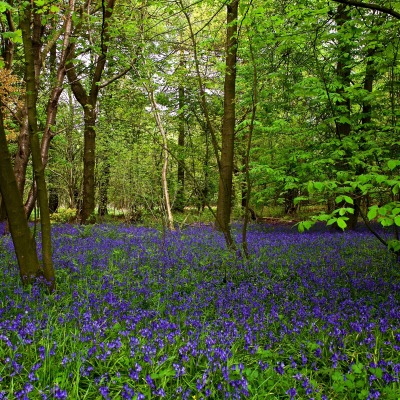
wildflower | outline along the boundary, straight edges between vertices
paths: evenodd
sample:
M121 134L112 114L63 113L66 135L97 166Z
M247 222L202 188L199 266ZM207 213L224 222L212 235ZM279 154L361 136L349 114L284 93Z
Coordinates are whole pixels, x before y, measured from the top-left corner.
M103 386L99 388L100 393L104 399L109 400L111 399L109 395L109 388L104 386Z
M283 362L279 362L281 363L278 363L277 367L275 367L275 370L278 374L283 375L284 373L284 366L285 366Z
M297 390L294 388L290 388L287 392L286 390L286 395L287 393L290 397L290 400L293 400L297 394Z
M53 394L54 399L57 399L62 400L67 399L67 392L66 390L62 390L58 385L55 385L51 390L52 396Z

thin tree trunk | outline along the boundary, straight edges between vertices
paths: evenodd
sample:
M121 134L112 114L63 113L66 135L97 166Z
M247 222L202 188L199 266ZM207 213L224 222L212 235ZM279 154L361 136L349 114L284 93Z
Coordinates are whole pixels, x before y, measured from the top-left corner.
M28 115L29 131L29 135L32 157L32 163L36 181L41 219L42 243L43 275L47 282L50 292L54 291L55 287L55 276L52 259L51 238L51 229L47 190L45 180L44 167L41 157L37 123L37 112L36 108L37 96L37 85L38 77L36 76L35 69L38 63L34 56L36 54L34 43L35 37L31 35L31 4L25 6L25 10L21 13L20 24L22 35L25 58L26 96L26 100ZM35 13L34 19L37 17Z
M249 213L250 207L249 207L251 192L250 167L249 168L250 158L250 153L251 147L257 108L258 98L258 78L256 62L251 43L250 43L249 47L253 69L252 108L251 119L246 137L246 147L243 162L244 166L245 184L245 189L242 198L242 207L244 207L244 221L242 231L242 244L244 253L248 258L249 256L247 237L247 228L249 220Z
M108 214L108 190L110 178L110 162L107 155L105 160L103 160L103 165L101 173L99 179L99 200L98 215L102 217Z
M162 179L162 187L164 200L164 204L167 215L167 224L169 230L174 230L174 224L173 215L171 209L170 199L167 179L168 163L168 156L169 154L168 149L168 145L167 136L162 123L157 107L157 105L154 98L154 94L152 90L148 88L146 88L156 122L162 138L163 148L163 156Z
M230 221L232 205L232 189L233 171L235 120L235 97L236 75L237 45L237 34L238 0L233 0L227 7L226 54L226 67L224 87L224 110L222 130L222 146L220 162L220 168L219 187L217 207L217 216L216 223L218 228L223 232L227 242L228 247L233 247L234 244L230 229Z
M174 205L174 209L180 212L184 212L185 200L185 196L184 192L185 186L185 164L184 160L185 144L185 116L183 111L184 107L185 95L184 88L180 83L179 90L178 98L179 104L179 111L180 109L179 118L178 147L179 151L178 155L178 159L177 180L178 186L175 203Z

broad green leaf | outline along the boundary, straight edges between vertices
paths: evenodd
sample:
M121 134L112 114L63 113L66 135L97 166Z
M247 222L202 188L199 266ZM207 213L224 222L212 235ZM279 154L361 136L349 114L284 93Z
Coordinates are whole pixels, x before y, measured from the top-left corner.
M380 224L385 227L392 226L394 223L393 219L386 217L384 217L379 219Z
M338 203L342 202L343 201L343 197L345 196L339 195L341 196L337 196L335 199L335 202Z
M398 160L389 160L388 162L388 166L390 170L394 170L396 167L400 165L400 161Z
M327 223L327 225L331 225L335 223L337 220L337 218L331 218Z
M400 226L400 217L398 214L394 219L395 224L398 226Z
M4 13L5 11L13 9L12 8L12 6L6 2L0 1L0 13Z
M313 222L311 221L303 221L303 225L306 230L309 230L313 224Z
M378 206L371 206L369 210L367 216L369 220L371 220L375 218L376 218L378 210Z
M342 217L340 217L337 219L337 223L338 225L341 229L345 229L347 227L347 223L345 221Z
M354 204L354 202L352 198L348 196L344 195L343 198L346 202L350 204Z
M319 190L323 190L324 188L324 183L322 182L314 182L314 185L315 189Z

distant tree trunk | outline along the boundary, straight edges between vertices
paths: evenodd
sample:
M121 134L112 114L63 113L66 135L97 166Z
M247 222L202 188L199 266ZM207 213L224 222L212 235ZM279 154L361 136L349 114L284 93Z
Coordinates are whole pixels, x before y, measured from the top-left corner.
M8 217L9 226L19 267L21 280L24 285L32 283L41 273L40 266L36 250L36 246L27 222L21 196L15 178L9 152L4 128L2 111L0 106L0 189L2 197Z
M110 178L110 163L107 156L102 165L102 170L99 177L99 198L98 215L102 217L108 214L108 190Z
M35 39L31 31L31 21L32 13L31 6L29 3L20 15L20 24L22 35L25 59L26 95L26 101L28 114L29 132L29 137L32 156L32 161L37 189L41 219L42 246L43 274L46 280L51 293L55 288L55 277L52 259L51 238L51 229L47 190L45 181L44 166L42 162L38 132L36 103L37 101L37 87L38 75L37 68L38 60L34 57L35 53L33 43ZM32 16L36 20L36 13Z
M174 230L174 221L171 206L168 185L167 177L168 165L169 152L168 147L167 135L165 131L158 111L156 102L154 98L154 93L151 88L146 88L156 122L162 138L163 150L163 163L161 181L162 179L162 188L165 208L167 216L167 224L169 230Z
M185 164L184 160L185 142L185 115L183 111L185 103L185 93L184 88L181 84L178 90L179 92L178 97L179 105L178 105L180 113L179 114L178 148L179 149L178 156L178 164L177 177L178 187L176 195L176 199L174 205L174 209L179 212L183 212L185 204L185 196L184 192L185 186Z
M237 44L237 34L238 0L232 0L227 6L226 54L226 67L224 87L224 110L222 130L222 145L220 161L220 166L219 187L216 218L216 222L217 226L224 234L228 247L234 246L230 228L230 221L232 205L232 191L233 169L234 147L235 113L235 98L236 76Z

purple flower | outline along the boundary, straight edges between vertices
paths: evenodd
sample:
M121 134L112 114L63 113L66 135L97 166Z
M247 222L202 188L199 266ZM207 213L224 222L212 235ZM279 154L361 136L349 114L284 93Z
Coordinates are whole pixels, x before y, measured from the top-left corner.
M52 396L53 394L54 399L58 399L62 400L67 399L67 392L66 390L62 390L58 385L55 385L51 390Z
M134 391L129 385L125 383L123 387L122 395L122 399L125 400L132 400L134 396Z
M284 373L284 366L285 366L283 362L280 362L275 368L275 370L278 374L283 375Z
M99 387L99 389L100 393L104 399L109 400L111 399L109 395L109 388L105 386L103 386Z
M297 394L297 390L294 388L290 388L287 392L286 390L286 395L287 393L290 397L290 400L293 400Z

